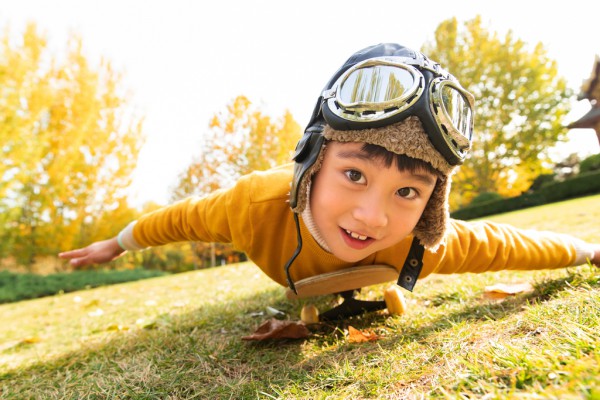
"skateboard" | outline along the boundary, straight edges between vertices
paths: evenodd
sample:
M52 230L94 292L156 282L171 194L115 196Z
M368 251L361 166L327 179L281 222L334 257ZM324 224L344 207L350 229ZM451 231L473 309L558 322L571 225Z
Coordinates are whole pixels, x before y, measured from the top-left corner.
M295 282L296 293L288 287L285 294L289 300L302 299L330 294L339 295L342 299L341 303L318 316L318 320L325 321L341 320L368 312L382 310L387 308L391 315L403 314L406 309L406 304L402 293L396 283L384 292L384 300L360 300L355 298L356 294L363 288L379 284L398 280L398 270L388 265L371 265L369 266L359 266L306 278ZM304 322L316 322L313 317L305 317L310 320ZM304 315L309 312L303 308L303 320L305 319Z

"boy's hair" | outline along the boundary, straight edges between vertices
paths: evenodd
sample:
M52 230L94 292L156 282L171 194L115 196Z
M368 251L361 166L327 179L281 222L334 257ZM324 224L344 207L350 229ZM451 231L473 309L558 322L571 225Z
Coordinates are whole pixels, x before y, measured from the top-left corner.
M420 159L410 157L404 154L399 154L393 153L381 146L369 143L364 143L361 150L363 151L372 158L379 160L385 167L390 168L394 163L400 173L406 171L411 173L426 172L437 177L442 177L441 173L434 168L431 164Z

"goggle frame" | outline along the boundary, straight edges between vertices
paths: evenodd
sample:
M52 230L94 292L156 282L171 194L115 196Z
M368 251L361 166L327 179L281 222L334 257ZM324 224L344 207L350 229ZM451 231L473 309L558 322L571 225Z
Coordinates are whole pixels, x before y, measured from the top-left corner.
M469 149L473 131L474 101L473 95L463 88L458 81L438 64L426 58L413 59L406 57L375 57L360 62L350 68L339 77L330 88L322 92L322 114L326 122L335 129L361 129L384 126L401 120L411 115L415 115L420 118L434 146L446 159L452 165L462 164ZM399 68L409 73L413 78L412 85L399 96L383 102L366 102L362 101L349 103L342 99L340 94L347 79L359 70L381 66ZM468 122L462 127L457 127L448 112L442 95L446 86L456 91L462 98L464 105L468 107ZM423 98L427 99L427 106L423 104ZM436 135L430 132L434 128Z

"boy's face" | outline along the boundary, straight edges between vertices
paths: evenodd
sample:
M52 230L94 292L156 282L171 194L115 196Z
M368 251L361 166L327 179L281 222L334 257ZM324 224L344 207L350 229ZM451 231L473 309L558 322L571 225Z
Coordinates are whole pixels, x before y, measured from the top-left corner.
M327 147L321 168L313 179L310 197L310 206L314 221L324 241L335 256L347 262L356 262L375 252L394 245L411 233L419 220L435 187L437 177L427 172L421 171L414 173L406 171L400 172L394 163L388 168L381 160L371 157L362 150L363 143L352 143L330 142Z

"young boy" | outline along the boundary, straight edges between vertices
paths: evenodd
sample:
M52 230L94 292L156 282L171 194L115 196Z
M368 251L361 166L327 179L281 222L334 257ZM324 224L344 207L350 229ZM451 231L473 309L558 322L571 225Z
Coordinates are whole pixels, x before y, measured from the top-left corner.
M131 223L114 238L94 243L84 248L59 254L74 266L108 262L127 251L182 241L229 242L241 250L273 280L292 289L298 280L357 266L384 264L394 267L400 275L398 284L411 291L417 280L433 273L481 272L508 269L535 269L558 268L582 264L589 260L597 266L600 262L600 245L587 243L570 236L556 233L527 231L489 222L466 222L448 219L448 194L451 174L463 160L470 146L473 123L473 98L449 73L420 53L396 44L381 44L358 51L336 72L324 89L303 137L298 144L293 164L245 176L231 189L221 190L203 198L190 198L146 215Z

